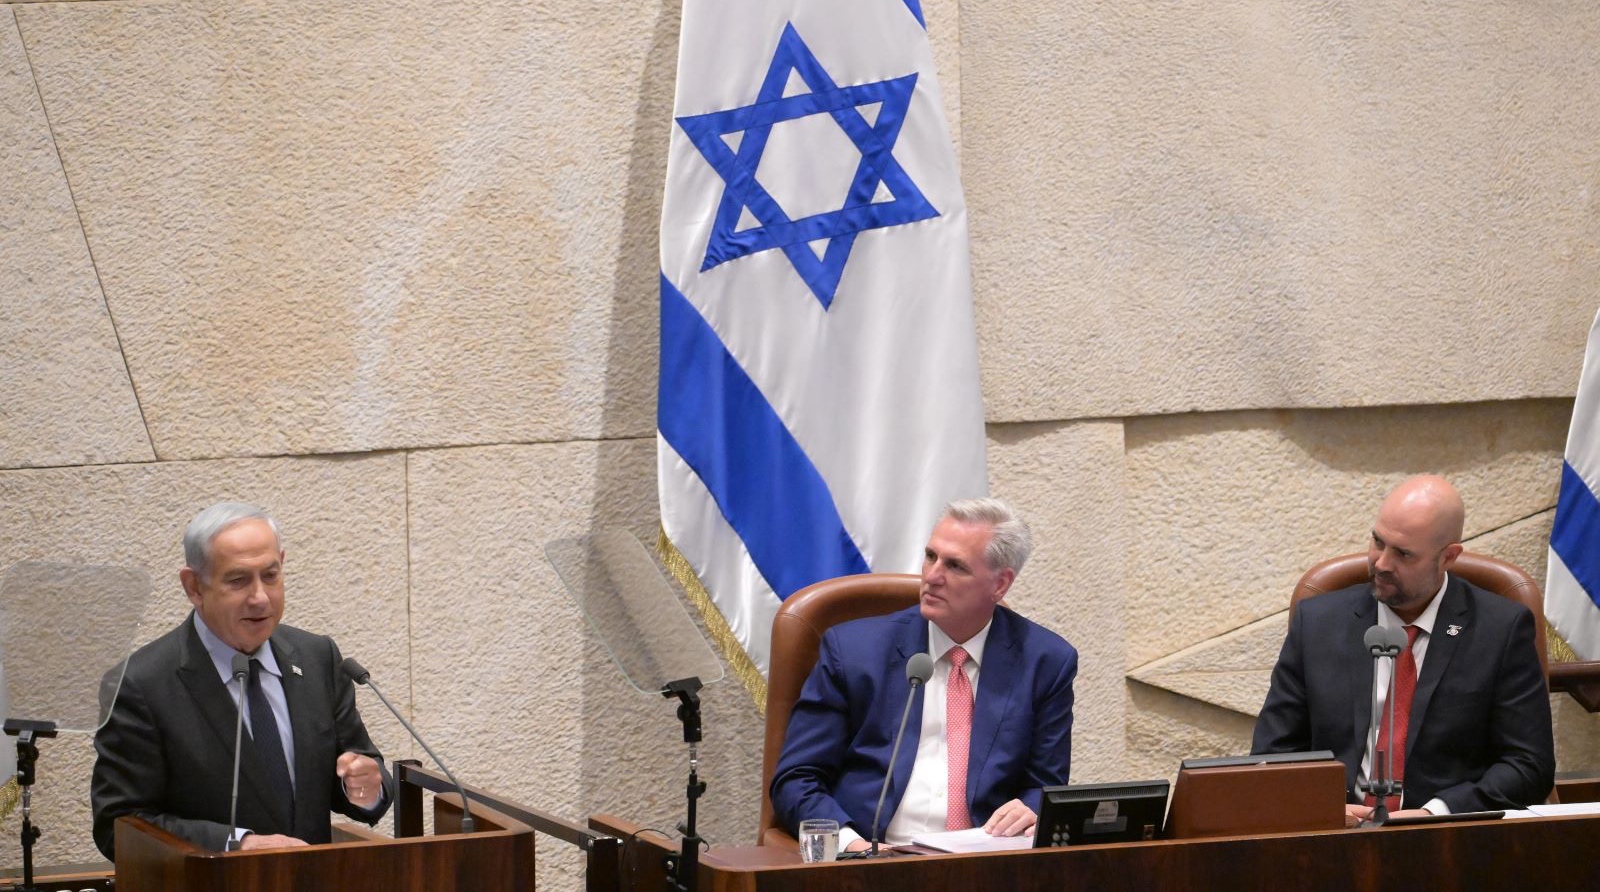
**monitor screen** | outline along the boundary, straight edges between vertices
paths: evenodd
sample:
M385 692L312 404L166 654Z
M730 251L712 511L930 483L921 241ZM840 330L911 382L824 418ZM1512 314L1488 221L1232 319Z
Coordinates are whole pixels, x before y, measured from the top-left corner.
M1183 759L1180 765L1180 769L1196 769L1304 762L1329 761L1334 759L1334 754L1327 750L1314 751L1197 758Z
M1034 848L1138 841L1155 839L1163 821L1169 789L1168 780L1045 787L1043 791L1041 810L1036 827Z

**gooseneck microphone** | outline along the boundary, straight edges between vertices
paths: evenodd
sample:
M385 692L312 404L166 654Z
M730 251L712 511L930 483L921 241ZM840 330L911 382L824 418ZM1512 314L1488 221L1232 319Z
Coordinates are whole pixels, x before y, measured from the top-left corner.
M237 833L237 803L239 790L243 721L245 705L247 679L250 671L250 658L245 654L236 652L231 659L232 680L239 680L239 698L237 702L236 730L230 806L230 824L229 837L225 845L224 851L234 850L239 844L239 840L235 838Z
M902 741L913 700L918 689L932 677L934 664L931 656L924 651L911 656L907 663L906 672L910 688L907 695L900 725L894 740L890 759L874 814L870 857L877 857L880 841L880 828L881 814L888 789L894 775L894 768Z
M1388 820L1387 797L1400 793L1400 782L1393 779L1391 753L1377 749L1380 723L1386 720L1389 727L1389 740L1393 741L1395 675L1392 662L1406 646L1407 637L1404 631L1375 624L1364 633L1363 644L1374 660L1371 708L1366 753L1371 776L1366 779L1365 788L1374 797L1375 807L1366 823L1371 826L1380 826ZM1377 667L1382 659L1391 660L1387 696L1380 711Z
M386 707L433 760L456 787L462 801L461 833L472 833L474 829L469 800L464 788L444 763L431 749L412 726L388 700L377 686L370 679L370 674L354 658L346 658L341 665L341 669L355 684L368 686Z

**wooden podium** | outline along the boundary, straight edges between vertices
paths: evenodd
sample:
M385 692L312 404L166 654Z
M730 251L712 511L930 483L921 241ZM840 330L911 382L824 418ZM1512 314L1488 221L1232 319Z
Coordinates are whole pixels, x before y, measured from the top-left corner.
M764 846L713 848L701 855L697 887L704 892L858 892L862 890L949 890L996 889L1012 892L1105 892L1109 890L1252 890L1291 889L1297 892L1392 892L1396 890L1536 890L1540 892L1592 892L1600 887L1600 860L1592 857L1594 839L1600 838L1600 815L1469 822L1374 829L1250 835L1096 845L982 854L916 854L823 864L802 864L797 852ZM664 888L661 859L676 850L676 844L623 819L596 814L590 826L629 841L618 887L625 892L655 892Z
M204 849L143 820L124 816L116 824L115 888L120 892L281 892L285 890L328 889L343 892L421 892L444 889L469 889L484 892L530 892L534 887L534 829L475 803L472 812L479 831L470 834L452 833L460 827L460 807L441 796L435 798L435 835L389 839L360 828L347 829L344 835L359 837L353 841L301 847L225 853Z

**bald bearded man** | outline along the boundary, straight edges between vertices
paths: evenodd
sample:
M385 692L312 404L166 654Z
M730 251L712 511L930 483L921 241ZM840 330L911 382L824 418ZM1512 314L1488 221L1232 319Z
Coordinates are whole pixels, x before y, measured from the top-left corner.
M1550 704L1534 641L1534 616L1520 604L1467 583L1448 572L1462 551L1464 504L1453 486L1441 477L1425 475L1403 481L1382 501L1367 553L1371 581L1304 600L1295 611L1253 734L1253 753L1331 750L1347 768L1347 821L1353 823L1371 814L1357 783L1372 771L1364 764L1374 662L1362 640L1373 624L1402 629L1414 625L1415 686L1404 750L1402 812L1435 813L1521 808L1543 801L1552 787L1555 762ZM1395 665L1404 671L1404 656Z

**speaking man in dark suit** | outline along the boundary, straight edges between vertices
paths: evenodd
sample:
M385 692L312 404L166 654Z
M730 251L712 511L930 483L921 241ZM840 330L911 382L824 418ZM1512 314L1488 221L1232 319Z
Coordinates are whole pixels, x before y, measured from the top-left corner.
M999 605L1032 550L1029 530L1002 501L973 498L949 504L925 547L919 607L835 626L822 639L818 661L794 708L770 792L776 813L792 833L804 818L830 818L839 822L844 849L864 849L909 688L905 667L912 654L927 653L935 660L933 676L916 695L883 813L886 841L902 844L918 833L980 825L999 836L1030 832L1036 821L1042 786L1067 783L1077 652L1063 638Z
M331 810L372 824L389 805L389 777L355 707L353 683L338 670L342 659L332 639L279 624L284 607L283 552L276 522L258 507L222 502L202 511L186 528L180 581L195 610L177 628L133 653L107 724L98 732L91 794L96 844L114 859L114 819L133 814L205 847L222 850L231 838L243 849L329 842ZM242 744L237 828L229 823L237 710L242 694L246 730ZM241 682L232 677L231 662L236 653L251 657L250 675Z
M1373 803L1356 785L1373 772L1366 760L1374 664L1362 638L1374 623L1407 631L1409 650L1379 669L1379 690L1387 697L1388 672L1395 672L1397 717L1409 711L1409 721L1398 720L1392 742L1383 728L1378 744L1395 755L1395 775L1403 780L1402 812L1442 813L1523 807L1543 801L1554 783L1554 751L1551 712L1535 644L1533 616L1524 606L1466 583L1448 572L1462 550L1464 508L1458 492L1440 476L1417 476L1400 483L1382 502L1369 544L1370 582L1303 600L1294 613L1254 734L1253 750L1258 753L1328 749L1345 764L1351 804L1346 809L1349 824L1368 817Z

